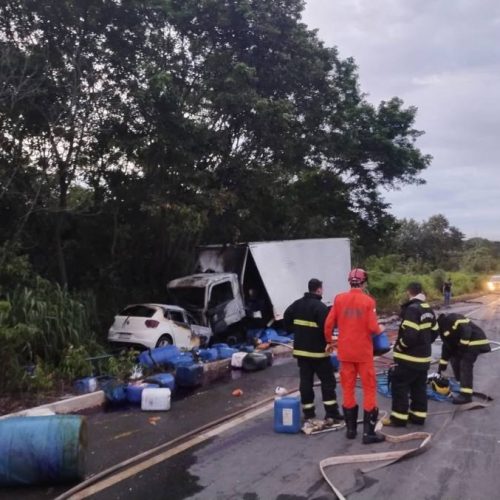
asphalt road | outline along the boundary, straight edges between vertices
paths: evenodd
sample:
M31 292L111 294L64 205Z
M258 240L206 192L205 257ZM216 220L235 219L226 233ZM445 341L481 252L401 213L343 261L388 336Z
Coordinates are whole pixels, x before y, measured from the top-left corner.
M346 440L343 430L314 436L277 434L273 432L272 409L268 409L237 425L217 429L203 441L170 458L161 456L156 460L145 460L135 469L126 469L122 475L112 475L102 490L89 496L96 499L219 499L268 500L328 499L334 497L319 472L318 464L321 459L335 455L365 453L407 448L407 445L385 443L368 446L361 445L360 437L354 441ZM364 475L361 485L358 465L344 465L329 469L329 477L343 491L352 490L355 485L360 485L359 490L349 495L349 499L454 499L469 500L500 498L500 414L497 403L500 399L500 350L480 357L476 363L474 388L496 399L488 408L455 414L431 414L455 409L450 403L429 401L429 417L424 429L433 433L432 447L421 455ZM93 474L214 420L272 395L277 384L292 389L298 386L298 374L295 362L288 360L265 371L218 383L198 390L188 397L174 401L170 412L148 414L134 408L88 415L90 435L88 473ZM500 341L500 296L490 295L469 303L456 304L448 310L465 314L484 328L491 340ZM0 490L0 498L53 498L65 490L59 487ZM382 410L390 408L390 400L379 396L379 405ZM235 387L243 389L243 396L238 398L230 394Z

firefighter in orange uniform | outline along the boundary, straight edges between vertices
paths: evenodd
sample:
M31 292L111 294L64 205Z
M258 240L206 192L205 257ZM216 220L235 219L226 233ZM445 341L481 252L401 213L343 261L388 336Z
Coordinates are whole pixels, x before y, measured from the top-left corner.
M348 281L351 287L350 291L337 295L325 322L325 339L327 343L327 350L331 352L337 347L340 364L340 379L343 392L343 408L348 439L355 439L357 432L358 407L355 397L355 387L357 375L360 375L363 391L364 425L362 442L367 445L384 441L385 437L375 433L375 427L378 417L378 411L376 399L376 380L373 356L373 346L372 335L381 333L376 313L376 301L365 292L368 275L363 269L355 268L348 274ZM334 327L338 327L338 346L334 345L332 334Z

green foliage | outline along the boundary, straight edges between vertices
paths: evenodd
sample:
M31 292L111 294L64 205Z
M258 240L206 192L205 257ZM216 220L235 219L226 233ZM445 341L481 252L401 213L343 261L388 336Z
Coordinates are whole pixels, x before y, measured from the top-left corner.
M125 350L122 350L118 356L109 358L105 370L108 375L113 376L123 381L127 381L128 380L137 364L137 359L139 352L133 349L129 349Z
M90 356L87 350L83 345L76 347L70 345L64 352L61 363L58 370L63 377L68 381L72 381L78 378L93 375L93 368L92 364L88 359Z

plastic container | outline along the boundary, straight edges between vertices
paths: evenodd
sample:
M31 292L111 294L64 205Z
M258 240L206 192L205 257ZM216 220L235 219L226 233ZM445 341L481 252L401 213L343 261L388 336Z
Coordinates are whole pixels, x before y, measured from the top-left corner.
M161 347L150 350L144 351L140 354L138 359L140 364L146 367L150 368L156 366L168 365L173 357L174 358L180 355L180 351L177 347L172 345Z
M79 394L84 394L94 392L98 389L98 382L96 377L84 377L86 378L77 379L73 384L75 391Z
M245 371L256 371L265 369L268 365L268 359L266 355L259 352L253 352L255 353L250 353L245 356L242 363L242 369Z
M238 352L238 350L230 347L221 347L217 349L218 351L218 359L227 359L232 358L233 354Z
M239 351L247 353L250 353L255 351L255 347L251 345L244 345L239 347Z
M195 387L202 384L203 380L203 366L198 364L193 364L189 366L180 366L176 369L175 378L176 384L181 387Z
M171 404L171 392L169 388L146 388L142 391L141 404L141 409L144 411L166 411L170 410Z
M156 384L161 388L168 388L172 393L175 388L175 380L174 376L170 373L159 373L149 377L144 380L145 383L149 383Z
M267 360L267 365L268 367L273 365L274 357L272 350L268 349L266 350L258 351L262 354L266 356Z
M111 379L102 385L102 389L105 395L107 403L111 405L119 405L123 404L127 402L127 396L126 385L120 382L115 379Z
M209 362L216 361L218 358L218 352L216 348L208 348L206 349L201 349L199 350L199 354L201 361L205 362Z
M331 354L330 357L330 362L334 370L334 371L338 371L339 367L339 362L338 358L336 354Z
M274 405L274 431L280 433L298 433L301 429L301 412L299 399L294 397L282 397L276 399Z
M243 362L244 358L249 354L245 352L237 352L232 355L231 360L231 367L237 369L241 369L242 367Z
M87 443L87 430L85 418L80 416L70 415L55 415L53 416L16 417L0 420L0 486L47 484L54 484L80 480L84 478Z
M374 355L381 355L387 353L390 349L390 344L389 340L385 331L377 335L372 336Z
M142 383L138 384L129 384L126 388L127 399L129 403L136 404L141 404L142 394L143 390L147 388L156 388L160 387L156 384L146 383Z
M189 352L184 352L186 353L181 353L177 356L171 359L169 362L174 368L177 368L181 366L189 366L193 364L194 360L193 355Z

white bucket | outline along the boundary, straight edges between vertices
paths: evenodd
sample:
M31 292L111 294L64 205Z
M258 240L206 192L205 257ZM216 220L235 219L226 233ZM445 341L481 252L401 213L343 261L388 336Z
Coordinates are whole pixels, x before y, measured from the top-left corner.
M241 369L242 368L243 360L246 356L248 354L244 352L237 352L233 354L232 353L231 361L231 365L233 368L237 368Z
M166 411L170 409L171 405L171 392L169 388L145 388L142 392L141 405L141 409L145 411Z

